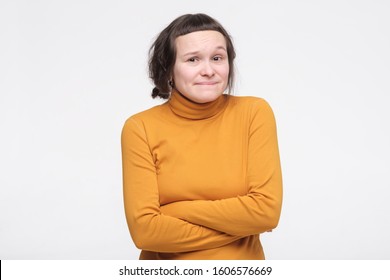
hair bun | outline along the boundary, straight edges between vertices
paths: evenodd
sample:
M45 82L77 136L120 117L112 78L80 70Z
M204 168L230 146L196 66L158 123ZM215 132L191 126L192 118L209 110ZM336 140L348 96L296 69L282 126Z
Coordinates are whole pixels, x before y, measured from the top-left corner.
M154 87L152 91L152 94L151 94L153 98L155 98L160 95L160 90L156 87Z

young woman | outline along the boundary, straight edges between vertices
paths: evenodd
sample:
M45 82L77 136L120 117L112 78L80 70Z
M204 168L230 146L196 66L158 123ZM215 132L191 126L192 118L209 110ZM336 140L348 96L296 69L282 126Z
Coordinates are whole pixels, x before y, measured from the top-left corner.
M280 217L282 201L282 181L275 120L272 110L266 101L257 97L239 97L228 94L233 85L235 51L229 34L216 20L204 14L188 14L177 18L162 31L150 49L149 72L154 85L152 96L167 99L165 103L134 115L125 122L122 133L122 151L125 212L132 239L141 252L140 259L265 259L259 235L276 227Z

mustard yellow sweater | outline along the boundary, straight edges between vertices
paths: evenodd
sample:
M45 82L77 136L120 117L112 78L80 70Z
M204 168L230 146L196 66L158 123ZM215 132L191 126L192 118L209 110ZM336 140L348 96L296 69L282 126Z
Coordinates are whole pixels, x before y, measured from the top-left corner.
M213 102L202 104L193 103L177 92L173 92L169 101L132 116L125 122L122 133L122 151L125 213L132 238L137 248L142 249L140 259L265 259L259 235L276 227L280 216L282 200L282 181L275 121L273 113L267 102L260 98L223 95Z

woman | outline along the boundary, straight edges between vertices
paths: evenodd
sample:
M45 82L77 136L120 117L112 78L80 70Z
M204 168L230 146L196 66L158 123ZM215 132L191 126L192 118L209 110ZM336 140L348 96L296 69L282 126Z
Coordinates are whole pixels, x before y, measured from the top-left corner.
M150 76L155 85L151 96L169 99L165 103L134 115L127 120L122 130L122 148L125 212L132 239L141 252L140 259L264 259L264 253L258 235L276 227L280 217L282 197L282 183L275 120L271 108L263 99L255 97L238 97L223 93L233 85L235 51L229 35L217 21L204 14L188 14L177 18L160 33L150 50L149 70Z

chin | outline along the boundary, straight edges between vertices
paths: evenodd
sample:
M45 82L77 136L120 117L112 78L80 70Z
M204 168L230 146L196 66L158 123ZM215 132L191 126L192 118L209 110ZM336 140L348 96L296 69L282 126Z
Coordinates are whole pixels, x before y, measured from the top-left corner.
M223 91L217 90L213 89L215 90L209 89L211 90L206 90L202 91L194 92L193 97L194 95L200 104L200 102L202 103L211 102L215 100L222 94L223 94Z

